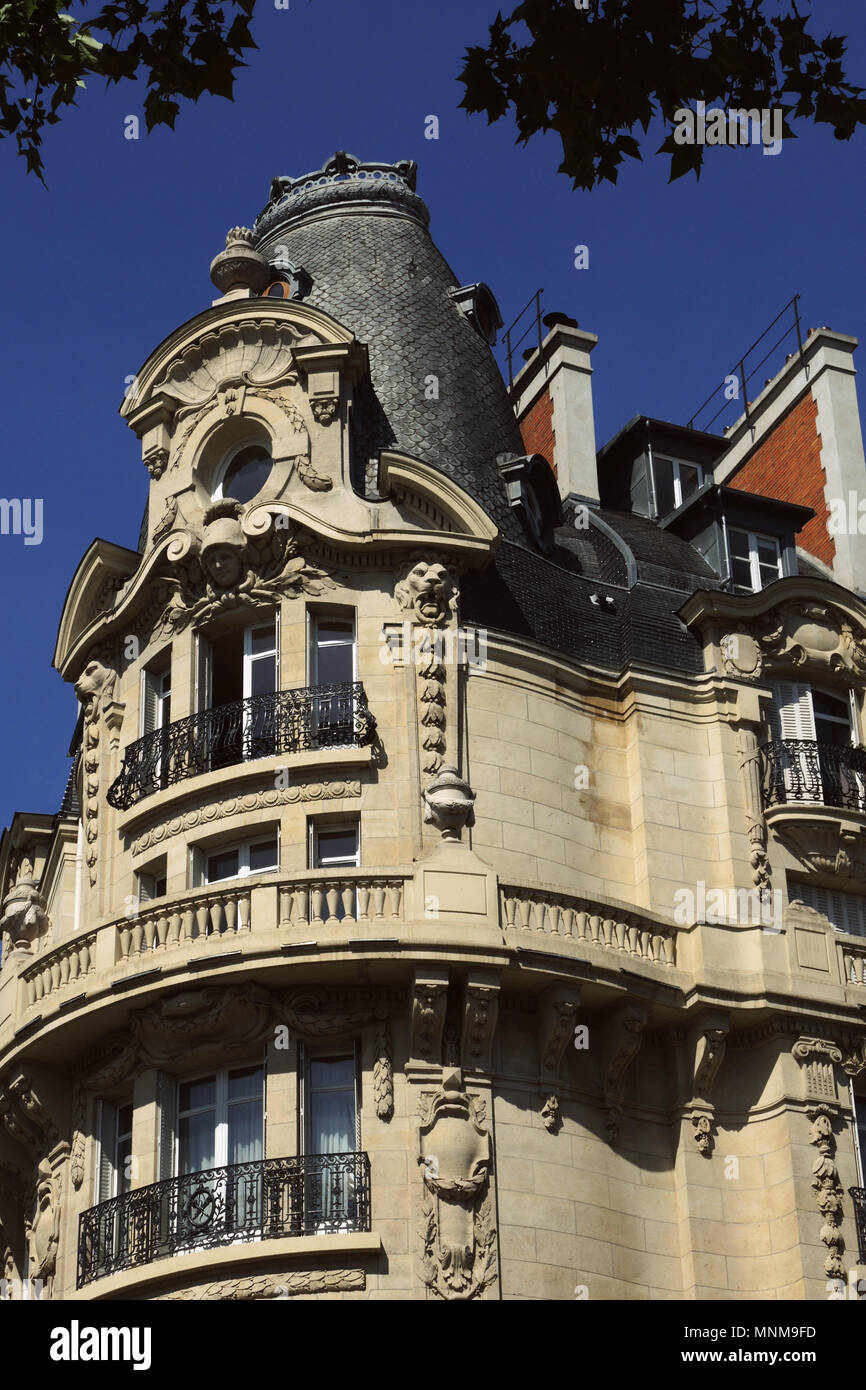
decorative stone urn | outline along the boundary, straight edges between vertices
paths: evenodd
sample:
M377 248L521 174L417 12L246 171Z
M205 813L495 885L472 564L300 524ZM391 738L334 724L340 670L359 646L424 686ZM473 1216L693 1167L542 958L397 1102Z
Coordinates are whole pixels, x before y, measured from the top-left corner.
M32 944L49 926L45 900L39 892L35 880L25 877L18 881L3 902L3 915L0 921L0 931L9 934L12 939L13 948L12 955L32 954Z
M460 842L463 826L473 827L474 823L474 806L475 794L466 780L460 777L457 767L443 765L434 779L424 790L423 795L426 807L424 823L434 825L440 832L444 842Z
M226 249L213 260L210 267L210 276L215 286L224 294L240 289L248 289L254 294L260 294L272 277L272 269L267 260L253 248L253 233L246 227L236 227L229 231L226 238Z

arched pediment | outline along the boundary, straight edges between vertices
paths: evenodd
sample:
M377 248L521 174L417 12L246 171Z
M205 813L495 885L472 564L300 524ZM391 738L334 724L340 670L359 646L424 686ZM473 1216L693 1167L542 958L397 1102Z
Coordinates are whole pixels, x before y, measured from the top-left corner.
M830 581L804 576L780 580L754 595L700 592L692 595L678 614L685 623L703 634L708 664L730 676L758 681L781 675L803 674L811 679L829 674L847 677L847 683L866 684L866 607L849 591Z
M91 545L78 566L66 596L59 626L53 661L53 665L67 677L74 678L78 671L67 669L70 659L83 633L92 627L97 627L114 608L121 590L127 586L141 566L142 557L139 553L97 538Z

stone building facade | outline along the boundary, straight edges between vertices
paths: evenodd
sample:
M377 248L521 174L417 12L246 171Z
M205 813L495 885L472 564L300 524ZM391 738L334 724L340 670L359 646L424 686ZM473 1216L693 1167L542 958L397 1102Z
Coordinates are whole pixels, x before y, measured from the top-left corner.
M501 319L489 287L459 282L432 243L412 163L366 164L340 152L314 175L276 179L252 231L235 227L210 270L219 297L152 351L122 406L151 478L139 550L95 540L72 578L53 661L80 701L72 775L59 813L16 814L0 845L3 947L0 987L0 1241L7 1297L21 1296L28 1278L51 1299L827 1299L860 1275L857 1095L866 1068L866 756L861 729L866 678L866 558L855 517L865 475L849 337L816 329L725 436L637 416L597 454L590 393L593 337L560 313L508 389L490 351Z

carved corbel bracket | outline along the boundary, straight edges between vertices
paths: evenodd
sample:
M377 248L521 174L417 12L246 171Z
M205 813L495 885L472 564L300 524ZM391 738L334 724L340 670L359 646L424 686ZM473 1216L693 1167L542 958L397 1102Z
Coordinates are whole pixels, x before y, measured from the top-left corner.
M612 1146L618 1142L624 1079L640 1048L648 1017L648 1008L644 1003L634 1000L628 1000L616 1008L605 1021L603 1041L606 1059L604 1089L604 1099L606 1114L606 1126L608 1141Z
M416 974L413 983L410 1006L410 1056L420 1062L435 1066L441 1065L443 1033L447 1009L448 983L448 972L444 970L427 970Z
M709 1158L713 1150L715 1135L715 1109L712 1098L715 1081L724 1058L730 1025L729 1015L719 1012L703 1016L690 1033L690 1070L692 1093L687 1109L694 1131L694 1138L700 1152Z
M738 732L738 749L739 765L743 775L745 791L745 812L753 881L760 890L770 889L771 884L771 874L767 851L768 835L762 792L762 771L761 756L755 729L750 726L742 726Z
M792 1055L804 1070L806 1093L806 1100L835 1104L837 1100L836 1081L834 1067L842 1064L843 1056L841 1048L835 1043L825 1039L803 1036L792 1047Z
M53 1120L35 1093L30 1077L20 1074L13 1078L0 1081L0 1117L8 1133L28 1150L33 1158L38 1159L58 1145L59 1139L58 1132Z
M492 1049L498 1015L500 986L498 978L491 972L479 973L469 976L465 987L461 1050L461 1064L464 1070L475 1072L492 1070Z

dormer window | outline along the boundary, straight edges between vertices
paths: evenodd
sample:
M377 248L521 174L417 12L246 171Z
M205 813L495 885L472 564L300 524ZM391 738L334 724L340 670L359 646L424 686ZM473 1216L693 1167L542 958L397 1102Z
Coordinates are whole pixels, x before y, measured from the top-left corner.
M241 503L247 503L260 493L269 479L274 463L267 448L260 444L249 444L229 457L220 475L213 495L215 500L230 498Z
M701 487L704 480L704 471L701 465L656 454L653 461L653 474L654 478L657 516L661 518L678 508Z
M783 576L782 555L779 538L729 527L728 534L732 591L739 593L751 593L758 592Z

